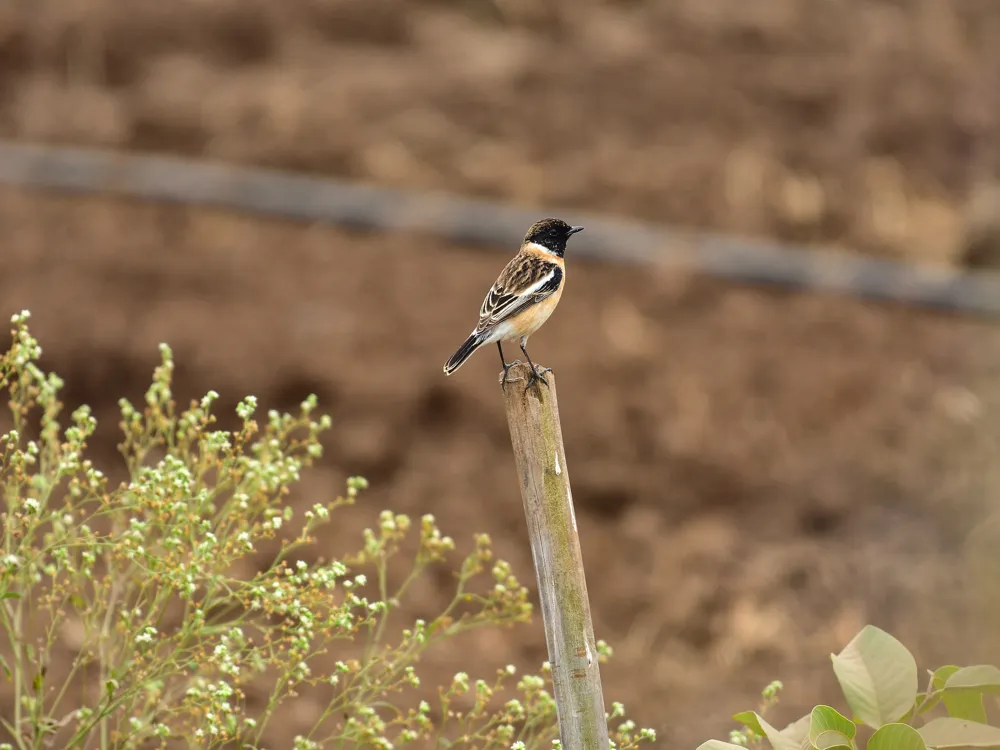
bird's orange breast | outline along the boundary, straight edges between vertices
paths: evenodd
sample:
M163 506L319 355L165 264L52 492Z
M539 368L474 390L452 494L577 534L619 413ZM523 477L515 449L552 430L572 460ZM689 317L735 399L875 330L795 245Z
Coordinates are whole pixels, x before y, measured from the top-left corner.
M561 297L563 290L562 285L557 291L537 304L531 305L508 320L510 331L504 340L514 341L531 335L546 322L556 307Z

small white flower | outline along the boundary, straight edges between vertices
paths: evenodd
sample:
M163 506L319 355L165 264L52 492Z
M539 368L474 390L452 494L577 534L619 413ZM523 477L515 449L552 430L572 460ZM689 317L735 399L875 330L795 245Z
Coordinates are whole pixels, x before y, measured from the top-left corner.
M136 635L134 640L140 644L146 644L151 643L158 632L155 627L147 626L143 631Z

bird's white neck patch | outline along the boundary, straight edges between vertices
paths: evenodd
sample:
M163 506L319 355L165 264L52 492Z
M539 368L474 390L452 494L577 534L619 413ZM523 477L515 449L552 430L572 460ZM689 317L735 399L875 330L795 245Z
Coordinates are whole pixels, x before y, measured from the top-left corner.
M553 257L559 257L555 252L548 248L535 242L530 242L525 246L529 249L549 255Z

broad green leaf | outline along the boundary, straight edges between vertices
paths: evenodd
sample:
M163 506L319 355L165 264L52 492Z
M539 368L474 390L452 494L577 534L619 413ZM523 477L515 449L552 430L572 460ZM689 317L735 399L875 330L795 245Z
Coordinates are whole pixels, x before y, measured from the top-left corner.
M759 714L755 712L747 711L736 714L733 718L768 740L774 750L801 750L800 741L793 737L784 734L771 725Z
M954 673L958 672L961 668L955 665L946 665L939 668L933 673L932 680L933 687L937 689L943 689L947 681Z
M756 713L752 711L746 711L735 714L732 718L736 721L739 722L756 733L761 736L765 736L764 730Z
M917 665L907 648L889 633L868 624L838 655L831 655L834 671L855 718L876 729L885 724L895 722L910 711L915 702L918 689Z
M960 689L969 689L992 694L1000 694L1000 669L992 665L977 665L958 669L950 675L943 686L945 690Z
M811 743L809 740L809 730L811 722L811 714L806 714L784 728L779 733L783 740L786 740L792 743L801 750L809 750Z
M709 740L698 746L697 750L747 750L744 747L737 745L717 740Z
M927 750L924 740L916 729L905 724L891 723L883 726L872 735L867 744L867 750Z
M1000 729L986 724L950 717L940 717L932 720L918 730L926 745L931 748L1000 748Z
M830 730L836 731L844 735L848 740L852 740L856 733L856 725L831 707L823 705L815 706L810 715L809 740L814 746L819 735Z
M853 750L851 740L841 732L834 730L827 730L818 734L813 742L813 746L819 750Z
M5 592L0 596L0 600L13 599L20 599L22 594L14 592Z
M982 696L984 692L1000 692L1000 670L990 665L983 665L961 668L950 665L938 669L934 674L933 683L950 716L982 723L986 723L987 719Z
M979 723L987 723L987 718L982 696L980 692L969 690L946 690L941 695L941 699L945 706L949 716L960 719L964 719Z

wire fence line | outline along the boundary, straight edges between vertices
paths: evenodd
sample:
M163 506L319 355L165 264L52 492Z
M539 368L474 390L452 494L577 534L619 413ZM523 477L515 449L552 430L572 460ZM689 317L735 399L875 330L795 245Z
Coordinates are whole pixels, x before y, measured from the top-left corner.
M510 248L541 212L484 200L367 185L265 169L221 164L182 158L0 141L0 185L85 194L101 194L210 207L369 230L407 231L428 234L459 243ZM680 230L637 221L566 210L559 215L587 228L574 242L573 255L613 262L677 267L739 282L764 283L839 293L869 299L898 302L994 318L1000 316L1000 273L920 266L897 261L697 231Z

